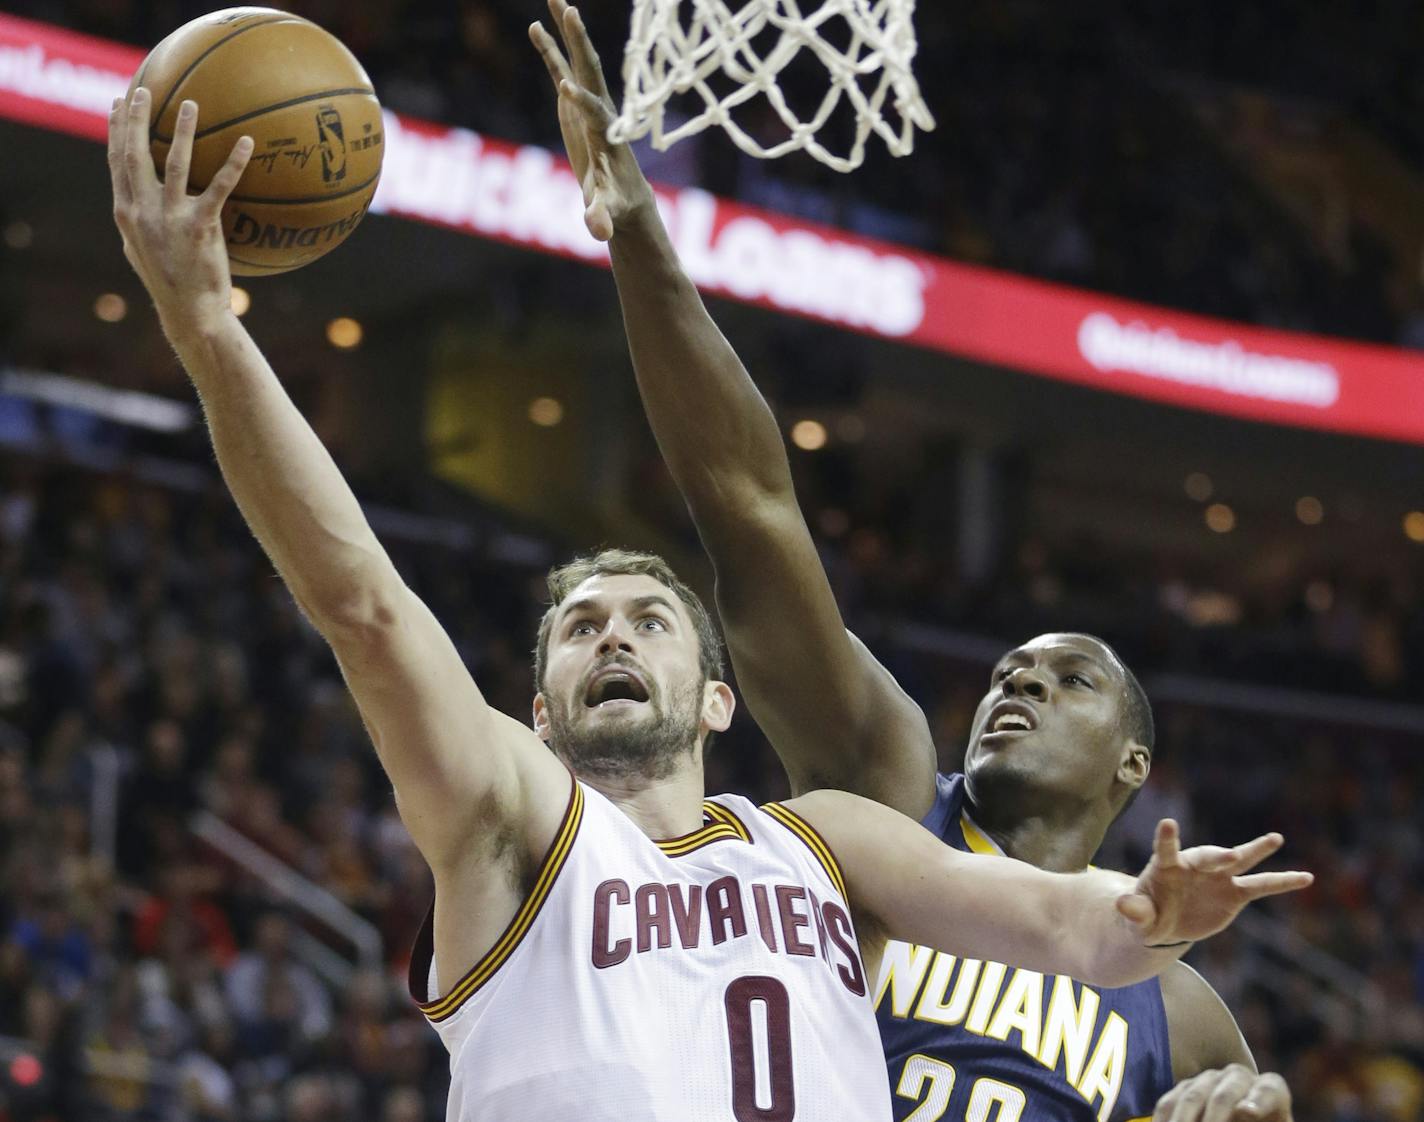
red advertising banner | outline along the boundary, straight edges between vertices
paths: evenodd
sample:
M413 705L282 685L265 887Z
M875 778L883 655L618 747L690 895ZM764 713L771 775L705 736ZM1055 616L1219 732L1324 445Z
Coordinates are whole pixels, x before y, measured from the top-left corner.
M1424 443L1424 354L1209 319L963 264L742 205L695 189L658 189L659 204L686 268L701 288L712 293L1016 370L1175 405L1254 420ZM388 114L386 168L372 208L549 253L606 264L606 250L583 230L581 193L565 161L548 151ZM0 14L0 117L102 140L110 100L124 91L142 51Z

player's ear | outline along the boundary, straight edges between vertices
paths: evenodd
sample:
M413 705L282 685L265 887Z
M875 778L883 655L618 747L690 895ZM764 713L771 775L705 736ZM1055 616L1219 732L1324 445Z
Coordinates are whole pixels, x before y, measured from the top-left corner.
M1132 740L1127 740L1124 745L1117 773L1117 780L1133 790L1139 789L1147 780L1151 767L1151 753L1146 747Z
M735 708L735 697L731 689L726 683L718 681L708 681L704 687L701 723L709 732L723 732L729 727Z
M548 743L551 733L548 709L548 704L541 690L534 698L532 708L533 729L540 739Z

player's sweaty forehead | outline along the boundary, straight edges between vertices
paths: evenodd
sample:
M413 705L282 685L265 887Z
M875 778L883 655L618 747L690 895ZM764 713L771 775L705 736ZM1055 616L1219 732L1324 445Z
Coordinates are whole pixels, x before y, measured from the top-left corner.
M1006 653L995 666L995 673L1002 669L1039 664L1063 665L1076 664L1092 669L1115 682L1125 677L1120 661L1106 644L1090 636L1071 633L1049 633L1036 637Z
M559 606L555 616L555 633L560 634L567 623L577 617L605 618L614 614L621 614L630 618L649 612L657 613L683 631L691 630L692 622L679 597L655 578L644 574L597 574L587 579L574 588Z

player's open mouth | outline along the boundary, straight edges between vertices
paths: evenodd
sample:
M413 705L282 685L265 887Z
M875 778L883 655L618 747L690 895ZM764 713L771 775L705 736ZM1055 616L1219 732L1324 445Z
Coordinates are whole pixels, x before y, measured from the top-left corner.
M585 696L585 705L590 708L616 707L627 705L646 703L650 698L645 684L637 674L623 667L609 667L594 677L589 686Z
M1013 700L1005 700L997 704L990 712L981 740L993 737L1012 737L1034 731L1039 723L1037 711L1029 703Z

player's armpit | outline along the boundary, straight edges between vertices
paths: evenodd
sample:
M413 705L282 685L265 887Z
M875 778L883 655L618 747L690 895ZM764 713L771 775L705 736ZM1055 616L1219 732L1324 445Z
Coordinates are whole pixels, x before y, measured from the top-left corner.
M524 833L529 852L540 852L568 796L568 772L530 728L488 706L446 632L416 594L397 579L360 612L334 626L329 619L324 629L383 765L394 786L401 815L423 855L439 875L442 868L465 861L482 837Z

